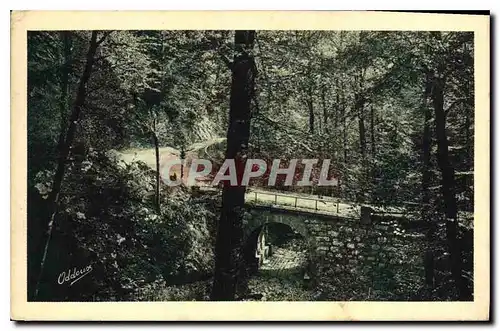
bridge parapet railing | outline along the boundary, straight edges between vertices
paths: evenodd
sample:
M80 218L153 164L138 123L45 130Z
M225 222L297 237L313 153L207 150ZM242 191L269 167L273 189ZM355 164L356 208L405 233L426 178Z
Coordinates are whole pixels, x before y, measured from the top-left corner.
M265 206L273 206L288 209L306 210L312 212L325 213L348 218L359 218L363 219L362 214L377 215L385 215L397 217L408 216L408 209L399 207L380 207L363 204L350 203L343 201L339 201L334 198L326 196L321 197L311 196L302 196L296 193L284 193L247 188L245 202ZM203 188L201 189L212 190L218 190L213 188Z
M329 212L332 213L340 213L340 204L330 199L312 198L272 192L266 192L251 190L247 192L246 201L258 204L268 205L272 205L296 208L299 209L306 209Z

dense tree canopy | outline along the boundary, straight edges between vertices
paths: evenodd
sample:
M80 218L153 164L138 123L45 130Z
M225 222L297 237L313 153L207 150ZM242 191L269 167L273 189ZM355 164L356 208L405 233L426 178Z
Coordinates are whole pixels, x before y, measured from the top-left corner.
M338 187L286 187L279 179L276 189L331 196L355 204L404 207L427 224L426 275L427 297L443 299L469 299L472 294L472 248L467 240L472 229L474 152L474 81L473 34L448 32L318 31L255 31L251 42L238 42L238 32L224 31L41 31L28 33L28 118L29 284L32 297L40 274L40 299L53 295L59 299L70 299L74 293L55 293L49 282L62 250L82 260L95 261L100 266L92 287L85 292L88 300L125 299L153 281L178 279L193 272L212 271L217 219L234 227L235 213L223 214L217 205L242 204L233 194L201 198L185 186L175 189L161 185L160 165L165 147L189 155L193 144L228 137L226 146L212 145L202 149L216 161L241 155L241 143L248 158L267 159L331 159L331 174L340 180ZM142 163L120 163L109 157L111 151L154 149L155 160L149 168ZM45 235L51 218L55 226L50 236ZM234 133L231 125L243 125L234 118L247 122ZM248 107L248 118L241 114L241 107ZM247 77L246 85L238 85L242 75ZM47 259L44 273L39 269ZM49 250L43 258L44 246Z

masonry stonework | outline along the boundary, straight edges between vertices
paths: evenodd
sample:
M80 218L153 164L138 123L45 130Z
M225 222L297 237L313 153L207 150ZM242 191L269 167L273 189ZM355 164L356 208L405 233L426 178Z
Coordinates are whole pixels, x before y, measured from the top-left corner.
M346 218L333 215L327 215L301 211L291 211L287 209L251 206L247 210L244 221L245 240L252 240L252 233L259 230L264 224L276 222L286 224L305 238L308 248L310 273L316 278L328 274L352 273L363 274L370 277L376 277L380 270L397 270L401 268L410 269L423 272L422 252L417 247L423 247L420 243L423 239L423 234L413 230L405 230L404 220L394 217L373 215L370 222L363 221L359 218Z

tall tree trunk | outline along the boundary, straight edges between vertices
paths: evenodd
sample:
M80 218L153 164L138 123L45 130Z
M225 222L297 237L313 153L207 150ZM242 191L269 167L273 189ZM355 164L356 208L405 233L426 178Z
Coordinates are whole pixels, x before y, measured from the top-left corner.
M340 90L337 94L338 96L341 92L341 108L340 115L342 119L343 153L343 160L345 165L347 161L347 134L346 111L345 96L344 85L344 73L340 72ZM340 49L343 49L344 39L344 31L340 31L339 38Z
M364 104L363 97L357 93L355 96L355 106L356 112L358 116L359 134L359 138L361 158L362 171L361 176L359 179L359 191L356 193L358 202L365 203L365 195L367 190L368 182L369 168L367 163L366 154L366 134L364 120Z
M431 132L430 128L431 110L427 103L427 99L431 90L431 82L427 74L423 103L424 119L424 127L422 139L422 218L427 226L426 236L427 246L424 258L425 281L427 286L431 289L435 287L434 280L434 239L435 225L430 216L429 204L430 202L430 193L429 191L431 175L430 171L431 165L430 159L431 153Z
M341 109L343 138L343 148L344 164L348 163L347 162L348 153L347 142L347 122L345 96L343 91L342 98L342 104Z
M340 111L339 111L341 106L340 103L340 89L338 85L338 81L336 79L335 86L335 90L336 94L335 99L335 104L334 109L335 113L334 124L335 132L337 132L339 121L339 115Z
M364 111L365 103L364 86L364 68L361 68L356 81L357 83L355 95L355 106L356 112L358 116L359 132L360 146L360 150L362 157L362 162L366 161L365 160L366 152L366 133L364 119L365 121L365 116ZM362 44L364 40L365 35L364 31L359 31L359 43Z
M473 123L471 117L471 113L474 108L474 99L470 89L470 82L467 78L465 81L465 87L464 94L467 96L466 101L463 106L465 114L465 135L466 157L466 167L467 171L474 171L474 157L473 148L474 142L471 138L471 126ZM473 200L474 196L473 189L470 188L473 187L473 180L472 176L467 175L465 182L465 194L467 200L466 205L467 210L473 210L474 206ZM467 45L464 41L463 50L464 59L468 51L467 49ZM473 75L470 80L473 81ZM464 61L465 64L465 58Z
M369 180L370 174L370 169L366 155L367 146L366 139L365 116L365 112L364 110L366 102L363 89L364 70L362 68L357 80L357 90L355 93L354 99L355 103L354 107L358 118L359 132L359 139L361 158L362 171L360 179L360 189L357 194L358 198L358 201L362 203L365 202L366 195L368 192L368 186L370 186Z
M324 85L322 86L321 97L323 112L323 132L328 133L328 127L327 129L328 123L328 111L326 103L326 88Z
M359 130L360 148L360 152L363 159L363 161L366 155L366 134L364 120L364 115L363 113L362 106L360 106L361 108L358 109L358 118Z
M247 156L251 114L250 105L254 89L254 82L256 71L253 55L249 53L254 47L255 31L235 31L235 45L238 52L235 56L232 68L232 79L230 103L229 125L227 135L226 159L235 159L239 181L241 176ZM245 186L231 186L227 182L223 188L221 216L218 225L215 253L215 270L214 281L210 300L234 300L238 279L242 270L242 243L243 231L242 226L245 191Z
M475 108L467 103L463 105L465 112L465 135L466 157L466 171L470 172L474 172L474 156L473 149L474 141L471 137L471 126L472 122L471 117L471 110ZM465 179L465 188L466 206L466 210L470 211L474 210L474 199L473 180L473 176L467 175ZM469 94L470 92L467 87L467 93ZM466 83L468 87L468 85L470 84Z
M444 111L444 89L445 83L444 78L437 75L433 77L433 88L432 95L435 114L437 143L438 145L437 160L442 176L442 191L445 208L446 224L447 240L449 248L451 263L451 272L458 291L460 300L468 300L472 299L471 293L462 275L462 264L461 249L459 244L458 235L457 206L454 191L455 186L454 169L449 159L448 150L448 140L446 132L446 119Z
M376 175L377 177L376 170L376 164L375 160L376 152L376 147L375 124L375 116L376 118L374 107L372 103L370 106L370 133L371 161L369 165L369 179L371 183L371 189L370 187L371 196L371 200L374 204L376 201L376 195L375 193L377 184Z
M35 298L37 297L41 280L43 275L47 253L54 224L55 217L57 212L57 206L59 199L60 191L65 171L65 164L67 160L76 130L76 125L85 102L86 94L86 87L90 77L95 56L99 43L97 40L97 31L93 31L91 37L89 48L87 53L85 67L79 83L79 85L72 113L70 118L68 130L60 152L57 168L54 177L52 188L48 198L49 205L49 213L50 217L47 230L47 238L46 240L40 267L40 271L35 292Z
M311 134L314 134L314 127L315 123L314 112L313 97L312 93L313 93L312 87L310 84L308 91L308 97L307 102L309 113L309 130Z
M366 133L364 120L365 120L364 108L365 102L364 96L361 95L362 91L355 93L355 106L357 117L358 115L359 132L360 152L364 162L364 160L366 155ZM360 81L360 86L362 86L362 84Z
M160 191L160 163L159 144L158 137L156 131L156 117L153 122L153 126L152 137L154 145L155 151L156 172L155 195L155 207L158 214L162 213L161 212Z
M57 148L58 153L61 152L64 144L64 140L67 127L68 99L69 82L71 53L71 31L63 31L59 33L63 44L63 61L60 80L61 96L59 101L60 115L60 131Z
M370 121L371 141L371 154L373 160L375 158L376 150L375 130L375 113L373 105L371 105L370 108Z
M342 154L344 167L347 162L348 151L347 146L347 130L346 113L345 96L343 87L345 86L341 82L340 89L338 96L341 92L339 115L341 119L341 125L342 143L343 152ZM338 193L340 199L343 195L343 185L341 180L339 180L338 185ZM341 78L342 80L342 75Z

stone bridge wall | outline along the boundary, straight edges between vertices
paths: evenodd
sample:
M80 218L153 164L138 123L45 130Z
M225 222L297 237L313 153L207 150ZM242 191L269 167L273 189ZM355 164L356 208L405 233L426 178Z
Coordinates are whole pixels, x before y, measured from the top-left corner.
M247 209L244 226L245 236L248 241L252 237L252 233L266 223L285 223L304 237L309 246L310 270L313 276L337 275L341 273L349 273L358 277L366 276L372 280L377 273L381 275L386 271L396 272L401 269L412 270L417 273L423 273L423 266L420 240L423 240L423 235L415 231L406 230L400 219L373 216L370 224L364 224L358 219L350 219L306 212L283 210L275 208L253 206Z

